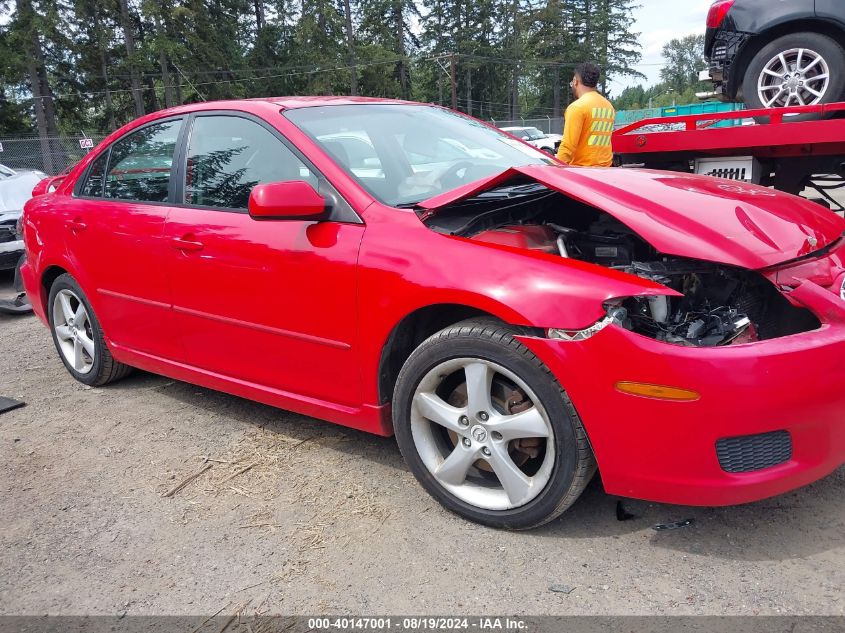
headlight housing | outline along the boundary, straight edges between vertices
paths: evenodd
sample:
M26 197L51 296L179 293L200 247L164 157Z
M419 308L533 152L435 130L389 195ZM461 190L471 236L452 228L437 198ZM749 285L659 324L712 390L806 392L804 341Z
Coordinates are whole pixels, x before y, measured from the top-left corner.
M614 323L620 324L624 323L627 318L628 314L626 309L617 305L604 304L608 314L590 327L580 330L570 330L555 328L551 328L546 331L547 338L571 342L587 340Z

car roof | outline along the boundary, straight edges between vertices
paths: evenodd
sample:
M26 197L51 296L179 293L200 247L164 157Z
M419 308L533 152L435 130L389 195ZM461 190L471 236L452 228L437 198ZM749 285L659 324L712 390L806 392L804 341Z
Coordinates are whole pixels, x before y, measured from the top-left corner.
M286 109L294 109L310 107L338 105L381 104L404 105L420 105L420 104L408 101L393 99L362 97L340 96L288 96L284 97L275 97L259 98L254 100L271 102Z
M264 97L248 99L212 101L182 105L152 113L157 118L164 116L209 110L244 109L250 110L250 106L265 104L287 110L324 106L334 106L372 104L391 105L427 105L414 102L400 100L364 97L338 96L280 96L278 97Z

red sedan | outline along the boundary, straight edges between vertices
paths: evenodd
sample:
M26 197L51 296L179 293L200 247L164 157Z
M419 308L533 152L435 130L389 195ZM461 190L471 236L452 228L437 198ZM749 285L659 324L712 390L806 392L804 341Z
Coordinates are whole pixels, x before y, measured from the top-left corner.
M653 171L569 168L493 127L441 108L404 102L340 98L290 98L196 104L147 115L112 134L48 193L29 201L23 218L28 261L22 271L35 311L51 330L60 358L75 379L92 386L123 378L132 366L381 435L395 434L408 465L424 487L446 507L476 522L514 529L535 527L556 517L574 502L598 468L607 493L671 503L721 506L754 501L802 486L829 474L845 461L845 220L811 202L733 181Z

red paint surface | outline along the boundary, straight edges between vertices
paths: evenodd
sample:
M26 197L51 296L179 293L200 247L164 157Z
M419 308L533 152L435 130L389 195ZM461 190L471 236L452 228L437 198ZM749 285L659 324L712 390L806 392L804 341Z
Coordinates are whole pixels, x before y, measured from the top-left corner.
M841 117L845 109L845 102L811 106L794 106L787 108L748 110L645 119L616 130L612 140L614 153L642 160L659 160L659 154L722 156L753 156L759 158L809 157L845 155L845 118ZM768 123L743 124L725 128L711 128L714 122L732 120L741 121L755 117L768 119ZM788 115L805 115L809 114L835 118L796 122L789 120ZM668 132L644 131L655 125L683 125L685 129Z
M472 307L515 325L570 329L585 328L604 316L603 302L615 297L669 293L667 289L638 277L541 252L441 235L427 229L413 211L389 208L375 201L310 140L279 115L282 108L362 101L358 99L299 99L202 103L150 115L112 134L62 181L57 192L30 200L23 216L28 258L22 274L36 313L45 320L43 276L57 266L73 274L89 297L115 357L130 365L371 432L390 435L390 415L377 390L382 349L396 326L414 311L443 303ZM606 487L612 493L676 503L727 504L762 498L817 480L845 461L845 310L836 287L842 276L842 250L765 274L797 277L790 299L809 307L825 322L822 330L782 339L718 349L692 349L661 344L613 326L578 344L529 337L523 341L549 366L572 397L588 431ZM181 112L228 109L248 112L263 118L299 147L360 215L364 223L254 220L247 215L164 205L145 205L75 199L70 195L77 178L102 149L139 124ZM845 222L789 196L720 190L718 180L653 172L542 167L510 171L490 181L503 181L515 175L527 176L612 213L663 252L755 268L769 267L804 254L810 237L823 247L843 234ZM719 438L786 428L792 434L796 454L788 464L750 475L730 475L719 470L714 445ZM622 394L612 387L619 380L671 385L702 393L699 402L668 403ZM469 186L425 204L432 210L488 186L490 182Z

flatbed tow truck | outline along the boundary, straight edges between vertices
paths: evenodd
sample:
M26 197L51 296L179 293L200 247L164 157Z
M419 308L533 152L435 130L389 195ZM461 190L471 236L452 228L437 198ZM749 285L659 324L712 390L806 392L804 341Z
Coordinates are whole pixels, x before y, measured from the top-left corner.
M646 119L618 129L613 135L613 145L619 167L633 166L703 174L771 187L795 195L801 194L840 213L845 212L845 197L836 193L845 193L845 102L821 105L753 110ZM790 117L811 114L819 118L807 121L790 121ZM714 127L714 123L732 120L739 122L732 127Z

